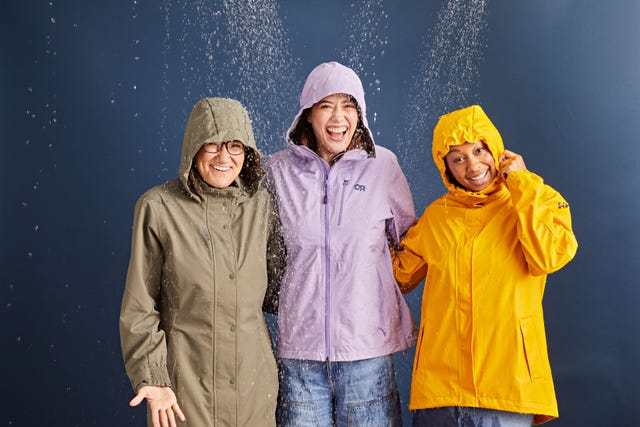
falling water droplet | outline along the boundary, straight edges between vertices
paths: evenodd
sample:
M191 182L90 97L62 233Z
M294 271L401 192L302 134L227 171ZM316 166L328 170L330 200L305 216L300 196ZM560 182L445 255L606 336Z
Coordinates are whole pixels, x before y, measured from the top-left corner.
M424 140L423 136L431 133L439 116L450 111L477 102L476 88L478 68L482 58L482 41L486 24L485 17L488 0L448 0L438 12L438 20L432 32L425 36L424 49L420 56L419 72L415 76L409 91L410 99L403 113L405 124L403 128L404 136L398 136L399 140L414 141ZM429 158L430 148L428 144L405 146L398 154L407 170L426 172L425 167L425 159ZM420 176L419 172L410 175Z

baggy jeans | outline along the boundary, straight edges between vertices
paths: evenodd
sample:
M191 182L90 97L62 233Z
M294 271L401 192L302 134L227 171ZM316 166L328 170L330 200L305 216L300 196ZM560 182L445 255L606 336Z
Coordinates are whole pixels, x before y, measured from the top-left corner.
M331 427L361 426L382 427L398 427L402 425L400 402L392 356L381 357L356 361L338 362L284 359L279 359L280 377L280 387L277 412L277 425L287 427L304 427L308 426Z

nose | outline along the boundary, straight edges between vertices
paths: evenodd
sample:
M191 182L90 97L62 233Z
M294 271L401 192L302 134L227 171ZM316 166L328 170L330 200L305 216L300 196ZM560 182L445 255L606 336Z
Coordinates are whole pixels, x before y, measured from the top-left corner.
M471 170L475 170L476 169L482 164L480 160L474 156L469 156L467 162L467 168Z
M220 147L220 149L216 155L218 158L219 159L227 160L230 156L229 151L228 153L228 148L227 144L222 144L224 145Z
M339 119L343 117L344 115L344 109L341 105L337 105L332 111L332 117L335 119Z

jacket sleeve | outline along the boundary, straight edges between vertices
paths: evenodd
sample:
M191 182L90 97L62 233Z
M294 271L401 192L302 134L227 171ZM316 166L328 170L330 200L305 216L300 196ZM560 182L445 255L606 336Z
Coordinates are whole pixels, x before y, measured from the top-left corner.
M135 209L130 259L120 316L120 333L122 352L126 370L135 392L144 385L171 386L167 368L165 332L161 329L161 318L158 309L161 281L162 267L164 259L162 246L157 233L159 227L153 209L143 196L137 203Z
M387 226L387 234L393 247L397 247L403 235L416 221L415 210L411 192L406 178L397 161L397 157L393 156L393 161L391 166L390 181L389 187L390 189L390 204L392 217Z
M541 177L529 171L514 171L508 175L506 183L512 198L512 202L517 213L517 227L518 237L523 249L530 273L534 275L548 274L558 270L568 263L575 255L578 245L572 229L571 216L569 205L559 193L544 183Z
M267 246L267 252L266 256L267 262L268 284L263 303L263 311L273 314L277 314L278 308L280 284L286 267L286 247L283 239L276 200L270 191L268 191L270 199L269 208L269 231Z
M422 255L420 255L421 247L420 243L422 238L419 232L426 222L424 214L419 221L407 231L400 244L400 250L393 252L393 273L402 293L407 293L413 290L426 276L428 267Z

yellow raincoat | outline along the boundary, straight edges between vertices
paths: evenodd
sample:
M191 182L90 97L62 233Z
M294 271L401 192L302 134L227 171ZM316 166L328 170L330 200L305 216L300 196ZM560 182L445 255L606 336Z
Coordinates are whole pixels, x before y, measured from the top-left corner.
M475 193L455 185L446 177L444 157L452 145L482 141L488 146L498 166L497 158L505 150L500 134L479 106L472 106L441 117L434 131L433 156L449 192L428 206L420 220L407 233L394 259L394 274L403 292L409 292L426 277L421 312L421 321L412 377L410 410L448 406L467 406L534 414L534 425L559 416L547 351L542 303L547 274L557 271L573 258L578 247L571 226L570 210L567 203L558 192L543 183L542 178L529 171L512 171L504 182L499 176L483 191Z

